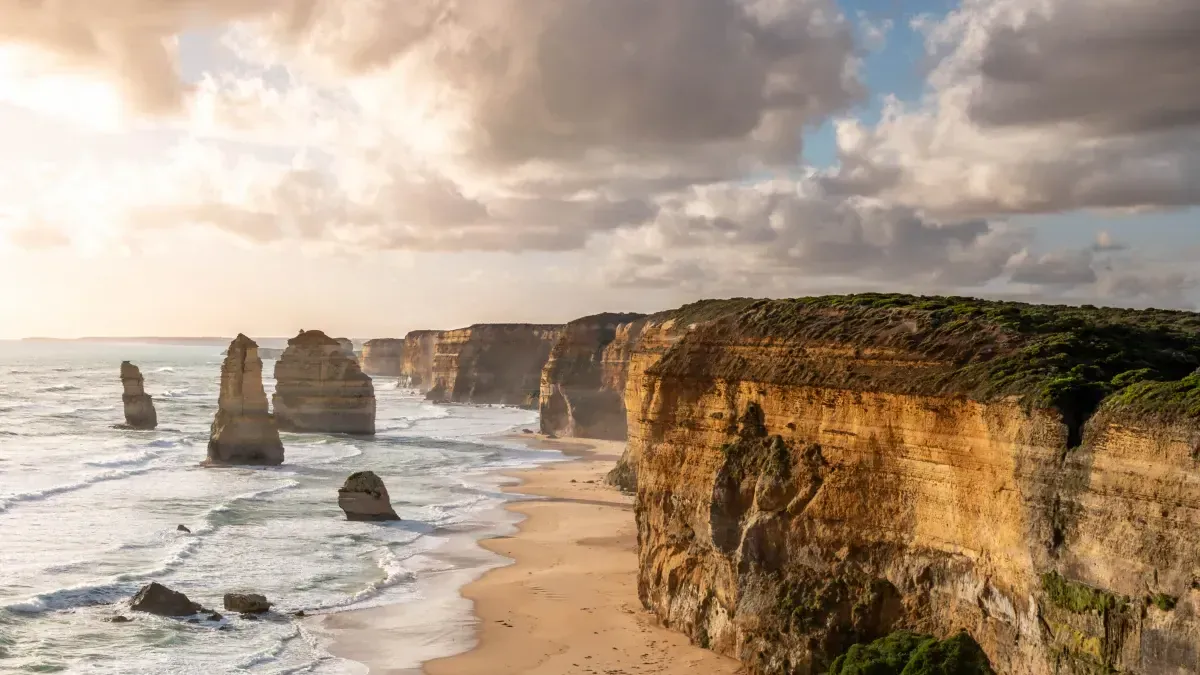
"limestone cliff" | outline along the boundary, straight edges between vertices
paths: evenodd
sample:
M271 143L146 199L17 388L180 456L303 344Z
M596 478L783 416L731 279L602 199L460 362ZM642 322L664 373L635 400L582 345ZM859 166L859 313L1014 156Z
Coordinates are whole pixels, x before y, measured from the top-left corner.
M256 342L240 333L231 343L222 366L218 410L212 425L207 450L206 466L247 465L277 465L283 463L284 451L275 421L268 408L268 403L262 383L262 362L258 355Z
M370 376L401 377L402 372L405 339L383 338L377 338L366 341L363 346L361 362L362 370Z
M606 347L604 359L606 380L609 386L622 393L623 402L633 399L640 400L644 394L643 372L659 360L666 351L688 331L704 324L743 310L755 301L749 299L737 298L725 300L704 300L676 309L653 314L618 327L613 342ZM629 442L618 464L607 477L608 482L627 491L635 490L639 445Z
M144 379L139 368L128 361L123 361L120 366L120 377L123 388L122 400L127 429L152 430L157 427L157 417L151 396L144 392Z
M633 323L641 320L646 315L627 313L604 313L575 320L563 327L562 335L554 345L541 374L539 404L541 432L555 435L617 440L624 440L626 435L624 392L627 355L620 350L620 344L632 344L629 334ZM619 333L622 337L622 342L614 346Z
M1193 673L1200 670L1200 397L1200 316L1177 312L1050 308L962 299L867 295L754 303L695 324L636 375L631 361L627 397L630 454L636 458L640 598L662 621L700 644L743 660L750 673L813 674L825 672L848 647L903 629L946 638L964 628L979 642L997 673Z
M344 353L353 358L356 354L352 340L348 338L333 338L337 343Z
M432 385L426 395L429 400L464 403L513 405L532 408L537 406L541 373L553 345L561 335L562 326L526 324L479 324L467 328L442 332L438 338L433 361Z
M433 367L436 350L442 331L430 330L410 331L404 339L404 345L402 349L402 361L400 377L408 386L427 392L433 385Z
M362 372L356 359L335 339L318 330L302 331L288 342L288 346L274 368L276 387L272 400L276 420L281 430L300 432L327 432L371 435L375 433L376 401L372 379Z

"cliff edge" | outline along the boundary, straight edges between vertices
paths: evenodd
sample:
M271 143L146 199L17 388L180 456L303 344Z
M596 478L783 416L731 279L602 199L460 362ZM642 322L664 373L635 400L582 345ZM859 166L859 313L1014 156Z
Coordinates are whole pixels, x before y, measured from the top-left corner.
M478 324L467 328L440 332L437 339L432 365L432 383L425 397L430 400L444 402L511 405L532 408L537 407L541 374L551 349L561 334L562 326L530 324Z
M624 393L627 357L620 346L631 342L629 334L634 324L646 315L633 313L604 313L575 320L564 326L561 336L552 348L541 374L539 403L540 427L543 433L575 437L620 440L626 439L626 413L624 405Z
M363 345L361 364L363 372L371 376L400 377L402 372L405 339L377 338L366 341Z
M644 333L631 361L626 395L630 460L636 464L640 598L660 619L704 646L739 658L753 674L822 674L851 647L904 631L947 639L966 629L999 673L1185 673L1200 670L1200 429L1200 316L1194 313L1038 306L973 300L868 294L778 301L722 301L683 308L658 326L688 324L650 351Z

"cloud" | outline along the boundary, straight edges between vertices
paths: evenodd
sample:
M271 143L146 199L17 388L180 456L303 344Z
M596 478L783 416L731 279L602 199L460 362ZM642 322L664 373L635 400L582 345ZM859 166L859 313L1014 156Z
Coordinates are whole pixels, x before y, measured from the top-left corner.
M28 223L9 230L7 234L9 241L18 248L33 251L49 250L69 246L71 242L70 237L62 230L56 226L47 224Z
M852 120L842 120L836 129L841 166L825 178L827 187L838 193L875 195L952 218L1009 213L1046 213L1088 208L1111 209L1174 208L1200 204L1200 95L1190 83L1200 63L1200 6L1190 0L1112 0L1043 2L1039 0L967 0L941 22L925 23L929 50L937 59L925 100L915 107L889 101L879 124L871 128Z

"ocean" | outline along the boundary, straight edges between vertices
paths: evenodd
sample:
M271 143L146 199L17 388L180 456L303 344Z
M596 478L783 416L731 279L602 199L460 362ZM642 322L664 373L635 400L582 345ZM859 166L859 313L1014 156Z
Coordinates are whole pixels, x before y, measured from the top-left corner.
M318 620L294 618L291 613L322 614L399 603L420 627L396 639L411 640L411 662L394 664L397 669L414 668L423 660L462 651L470 644L470 605L457 594L463 584L504 561L476 546L480 538L511 532L517 517L499 507L516 497L501 492L497 470L530 466L561 457L497 438L499 432L536 425L537 413L503 407L434 405L386 378L375 378L378 434L372 439L320 434L283 434L286 462L277 468L201 469L219 387L220 347L80 343L0 342L0 673L364 673L364 666L332 656ZM401 521L387 524L347 522L337 505L337 489L351 472L369 469L383 477ZM128 598L149 581L159 582L226 616L220 621L195 624L128 611ZM122 359L139 365L158 412L158 430L130 431L113 428L124 421L118 372ZM262 592L278 611L256 621L223 611L224 592ZM263 381L270 395L274 362L265 360ZM134 619L129 624L106 621L118 614Z

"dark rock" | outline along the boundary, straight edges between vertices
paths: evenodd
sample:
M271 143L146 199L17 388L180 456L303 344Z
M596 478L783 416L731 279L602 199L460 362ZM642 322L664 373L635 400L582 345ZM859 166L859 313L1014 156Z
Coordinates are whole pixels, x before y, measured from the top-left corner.
M238 612L244 614L255 614L269 611L271 604L263 595L254 594L226 593L223 599L224 608L229 611Z
M187 533L191 533L191 530L184 525L180 524L178 524L176 530L178 531Z
M125 623L133 621L126 616L120 615L115 616L111 617L105 619L106 622L115 623Z
M304 610L300 610L295 612L294 612L293 616L302 618L306 616L306 614Z
M214 612L208 616L208 621L221 621L224 617L220 613Z
M139 611L167 617L191 616L204 610L200 605L192 601L184 594L170 589L156 582L152 582L141 588L131 601L131 610Z
M382 480L371 471L362 471L353 474L347 478L343 486L338 491L338 503L346 515L347 520L358 521L392 521L400 519L391 506L387 490Z

